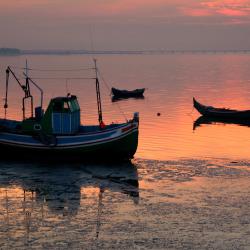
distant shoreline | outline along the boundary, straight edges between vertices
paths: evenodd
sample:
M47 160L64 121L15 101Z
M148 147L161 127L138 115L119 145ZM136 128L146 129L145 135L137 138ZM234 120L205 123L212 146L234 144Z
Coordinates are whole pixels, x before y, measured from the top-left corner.
M84 50L22 50L14 48L0 48L0 56L5 56L28 55L94 55L92 54L99 55L140 55L169 54L218 54L216 53L222 54L237 53L250 54L250 49L244 50L97 50L93 52L94 51Z

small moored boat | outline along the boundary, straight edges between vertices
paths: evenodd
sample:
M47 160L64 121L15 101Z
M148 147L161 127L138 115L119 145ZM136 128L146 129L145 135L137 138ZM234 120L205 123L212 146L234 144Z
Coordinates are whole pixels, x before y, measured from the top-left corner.
M194 108L196 108L198 112L204 116L209 117L217 118L230 119L240 119L238 120L250 119L250 110L242 110L242 111L224 108L217 108L210 106L206 106L200 103L194 98L193 99L193 104Z
M87 159L101 160L106 159L110 160L115 159L131 159L137 150L138 140L139 114L135 113L132 119L124 123L105 125L103 121L99 82L97 75L96 61L95 63L96 75L96 86L99 124L91 126L82 126L80 120L80 107L77 97L73 95L69 95L62 97L52 98L45 112L43 112L42 103L43 92L39 86L26 74L26 83L23 85L16 76L11 67L8 67L6 71L6 95L4 109L5 107L5 118L0 120L0 149L2 153L6 152L14 157L17 155L21 155L27 158L32 157L46 158L47 157L66 158L71 160L78 159L82 160ZM24 92L23 103L22 101L23 121L18 121L7 119L6 116L8 105L8 83L10 74L13 76ZM33 97L31 94L30 84L32 84L41 91L41 105L35 108L35 115L33 115ZM31 117L26 118L25 102L30 99L31 107Z
M117 98L121 98L138 97L143 97L143 93L144 95L145 88L132 90L123 90L117 89L112 87L111 90L111 91L113 95L113 97Z

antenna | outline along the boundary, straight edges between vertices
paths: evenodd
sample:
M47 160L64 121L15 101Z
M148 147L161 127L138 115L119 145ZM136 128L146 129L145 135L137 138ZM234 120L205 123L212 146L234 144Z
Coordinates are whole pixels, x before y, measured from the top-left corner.
M92 26L90 26L90 31L89 29L90 33L90 40L91 54L94 60L94 55L93 57L94 53L94 49L93 36Z
M94 62L94 66L96 77L95 75L96 83L96 92L97 98L98 114L98 118L100 127L102 130L105 126L104 121L103 123L102 110L101 98L100 91L100 85L98 77L97 60L93 55L94 53L93 36L92 32L92 28L90 25L90 38L92 54L92 58Z
M65 85L66 95L69 96L70 96L70 94L68 86L68 80L70 79L66 78Z
M26 78L29 78L28 73L28 62L26 58L26 65L25 70Z

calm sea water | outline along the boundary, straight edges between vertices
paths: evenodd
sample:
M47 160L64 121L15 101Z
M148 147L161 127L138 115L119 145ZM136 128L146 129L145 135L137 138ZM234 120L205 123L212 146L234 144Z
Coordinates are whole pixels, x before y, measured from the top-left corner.
M249 158L250 140L248 136L250 128L231 124L203 125L193 130L193 123L200 116L192 107L192 96L196 97L201 103L222 107L229 107L239 109L250 109L250 54L180 54L178 55L116 55L98 56L98 66L106 83L101 80L104 120L107 124L113 121L124 121L124 115L129 119L133 116L133 112L138 111L140 115L140 132L139 145L136 157L151 159L159 159L164 160L172 158L189 157L203 157ZM69 92L78 96L82 111L82 124L97 124L97 109L95 93L95 84L94 80L37 79L36 82L44 89L45 97L45 109L50 98L60 95L65 95ZM75 69L89 67L93 67L92 59L88 56L27 56L29 67L36 69ZM145 99L129 99L117 102L111 102L110 91L111 86L123 89L131 89L145 87ZM21 100L22 94L13 80L11 86L8 118L22 119ZM47 72L31 71L30 75L35 78L70 78L93 77L95 72L91 71L61 72ZM26 57L20 56L18 57L0 57L1 76L0 80L2 97L4 97L4 89L5 79L4 71L8 64L24 68ZM23 71L14 69L21 77ZM3 105L1 105L1 113L3 116ZM33 94L39 93L34 89ZM40 99L36 96L37 104Z
M180 54L176 55L112 55L98 56L98 66L105 82L101 81L101 91L103 103L104 120L107 124L113 121L123 121L131 118L137 110L140 114L140 125L139 146L134 160L130 163L109 165L99 164L45 164L33 162L12 162L0 161L0 249L7 249L179 249L248 249L250 245L250 153L250 127L233 124L202 124L194 129L194 123L199 115L192 107L193 95L203 104L241 109L250 109L250 55L240 54ZM94 76L94 71L55 71L30 71L29 73L44 90L45 108L51 98L60 95L65 95L69 92L78 96L81 107L83 124L97 124L97 110L94 80L74 79L69 78L90 78ZM30 68L37 69L69 69L93 67L92 59L87 56L31 56L27 57ZM116 102L111 101L110 86L127 89L146 87L145 99L129 99ZM8 118L22 119L21 101L22 93L17 84L12 80L10 86ZM4 71L8 64L17 67L14 71L22 78L22 72L19 68L24 66L26 57L0 57L0 75L1 97L4 97L5 75ZM37 104L39 103L38 92L33 89ZM0 108L2 117L4 99ZM37 79L35 78L63 78L61 79Z

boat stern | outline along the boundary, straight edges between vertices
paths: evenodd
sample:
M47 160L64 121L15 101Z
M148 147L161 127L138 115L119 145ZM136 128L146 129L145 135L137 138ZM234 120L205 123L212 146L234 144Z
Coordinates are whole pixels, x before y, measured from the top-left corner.
M133 117L133 121L139 123L139 112L135 112Z

